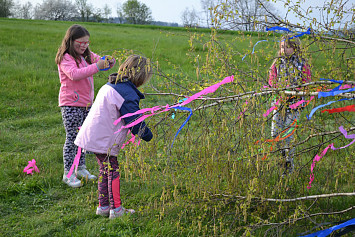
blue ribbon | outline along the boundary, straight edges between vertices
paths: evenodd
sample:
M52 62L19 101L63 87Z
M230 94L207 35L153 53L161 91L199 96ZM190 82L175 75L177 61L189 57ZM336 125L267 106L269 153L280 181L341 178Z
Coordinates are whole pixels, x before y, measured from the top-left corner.
M311 28L307 28L309 29L305 32L300 32L300 34L294 36L290 38L290 39L303 36L303 35L307 34L311 34Z
M347 90L339 90L342 85L344 81L342 80L336 80L320 78L320 80L324 80L329 81L336 83L337 83L341 84L330 91L328 92L319 92L318 97L319 98L323 97L334 96L339 94L344 93L355 91L355 88L351 88Z
M260 42L267 41L269 40L261 40L257 42L253 47L252 53L250 54L254 54L254 52L256 45L260 43ZM248 54L247 54L242 58L242 62L243 61Z
M344 81L342 80L336 80L330 79L320 78L320 80L330 81L336 83L342 84Z
M320 108L324 107L333 103L346 100L351 100L355 98L343 98L345 99L341 99L336 101L331 101L325 104L317 106L318 107L313 108L309 116L306 116L308 120L310 120L315 112Z
M355 88L351 88L346 90L339 90L339 89L341 85L339 85L339 86L335 88L331 91L327 92L319 92L318 94L318 98L324 97L333 96L344 93L351 92L355 91Z
M267 28L266 27L266 31L273 31L280 30L282 31L293 32L287 28L278 26L273 26L275 27Z
M176 134L171 145L171 149L173 146L174 142L176 138L179 133L189 120L191 117L193 113L192 112L191 108L176 106L178 107L174 107L174 109L176 109L188 111L190 112L189 116L187 118L182 125L181 125Z
M327 229L323 230L307 235L303 236L304 237L323 237L327 236L333 232L334 231L351 225L355 225L355 218L338 225L336 225Z

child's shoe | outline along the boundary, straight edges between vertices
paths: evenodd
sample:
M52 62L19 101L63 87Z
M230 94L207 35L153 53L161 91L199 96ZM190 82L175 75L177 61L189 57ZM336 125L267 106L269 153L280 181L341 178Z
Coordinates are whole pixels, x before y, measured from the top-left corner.
M94 175L90 174L90 172L86 169L85 165L84 167L78 167L76 174L78 178L85 178L85 179L87 178L89 180L95 180L98 178Z
M109 206L103 206L105 207L100 206L98 208L97 206L96 214L99 215L106 217L108 217L110 214L110 210Z
M110 209L109 219L113 219L119 217L120 217L126 214L132 214L136 212L132 209L125 209L125 208L121 206L115 209L111 210Z
M74 173L69 177L71 178L67 178L67 176L68 172L64 172L63 178L63 182L67 184L69 186L75 188L81 187L82 185L80 180L76 178L75 174Z

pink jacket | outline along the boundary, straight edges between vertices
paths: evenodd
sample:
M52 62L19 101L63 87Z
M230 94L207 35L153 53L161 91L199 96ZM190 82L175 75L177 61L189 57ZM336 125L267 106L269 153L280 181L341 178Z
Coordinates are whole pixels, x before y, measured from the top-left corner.
M62 62L58 65L58 69L60 81L61 85L59 93L59 106L67 106L84 107L91 106L93 102L94 98L94 86L93 75L99 71L99 70L96 64L99 60L100 56L96 54L91 52L91 58L93 63L88 65L83 57L79 65L79 69L73 57L67 53L64 56Z
M101 87L87 117L82 125L74 142L77 146L89 151L100 154L108 154L116 157L120 149L126 138L128 132L128 128L124 128L115 134L121 127L134 121L141 116L139 115L131 116L123 119L116 125L113 124L118 118L126 114L133 113L139 110L139 101L145 97L130 81L114 84L108 83ZM150 130L146 125L144 121L143 121L129 128L133 134L140 136L143 140L148 141L152 140L153 135Z

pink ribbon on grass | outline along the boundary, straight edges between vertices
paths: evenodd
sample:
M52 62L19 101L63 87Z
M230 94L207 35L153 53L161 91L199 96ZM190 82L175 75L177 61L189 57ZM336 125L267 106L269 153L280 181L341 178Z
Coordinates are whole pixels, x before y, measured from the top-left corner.
M33 175L33 171L37 172L38 173L40 172L37 166L36 167L36 163L35 159L30 160L32 161L28 161L28 165L24 168L23 172L29 174Z
M337 150L345 148L355 143L355 134L348 135L346 130L342 127L344 126L340 126L339 129L346 139L354 139L350 143L344 146L339 148L335 148L334 145L334 143L329 144L322 152L319 156L318 153L313 160L313 162L311 166L311 171L309 184L307 188L310 189L311 187L311 183L313 182L314 178L314 174L313 172L316 162L320 161L321 158L323 158L329 149L329 148L333 150Z

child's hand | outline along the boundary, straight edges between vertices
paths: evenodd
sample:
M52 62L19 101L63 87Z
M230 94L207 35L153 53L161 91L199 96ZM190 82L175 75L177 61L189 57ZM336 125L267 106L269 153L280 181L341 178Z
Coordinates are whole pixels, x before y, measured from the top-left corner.
M98 62L98 66L101 71L105 71L111 68L115 63L115 59L108 55L105 55L105 56L101 58Z
M98 68L101 70L101 69L105 69L105 64L106 60L100 59L97 63Z

